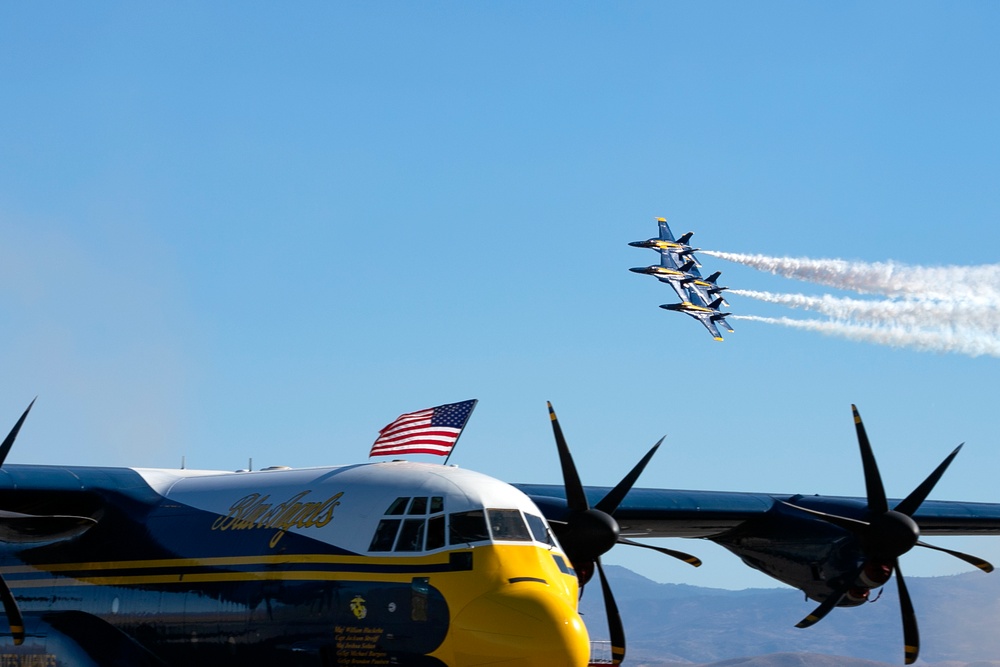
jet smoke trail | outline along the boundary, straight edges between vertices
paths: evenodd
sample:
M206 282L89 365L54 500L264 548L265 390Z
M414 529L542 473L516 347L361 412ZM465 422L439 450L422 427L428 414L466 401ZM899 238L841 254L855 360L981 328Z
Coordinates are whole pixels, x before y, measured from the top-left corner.
M863 300L830 295L814 296L733 289L729 293L796 308L800 308L826 314L831 320L802 320L746 316L733 317L810 330L861 341L926 350L964 353L972 356L985 355L1000 356L1000 265L920 267L893 262L866 263L832 259L796 258L702 250L706 254L786 277L864 294L876 294L891 298L878 300Z
M786 277L867 294L879 294L896 297L914 297L926 299L961 299L984 305L1000 305L1000 265L921 267L892 262L870 263L831 259L792 258L702 250L706 254Z
M730 289L730 293L772 303L819 312L841 321L856 320L873 324L949 329L956 333L960 330L972 328L1000 337L1000 309L984 306L971 306L959 300L940 301L924 300L867 300L844 298L827 295L818 297L799 294L788 294L736 289Z
M762 317L749 315L731 315L733 319L761 322L821 332L828 335L835 335L854 340L876 343L898 347L909 347L925 351L957 352L973 356L988 355L1000 358L1000 341L986 333L973 334L944 331L912 330L897 326L868 326L828 320L799 320L785 317L779 318Z

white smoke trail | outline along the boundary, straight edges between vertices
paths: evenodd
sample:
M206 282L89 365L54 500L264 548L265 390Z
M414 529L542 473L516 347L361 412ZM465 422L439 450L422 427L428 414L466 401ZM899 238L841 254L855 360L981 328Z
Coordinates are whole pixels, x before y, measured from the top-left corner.
M775 257L757 254L746 254L715 251L701 251L706 254L786 277L839 288L865 294L878 294L897 297L914 297L924 299L958 299L983 305L1000 305L1000 265L920 267L892 262L873 263L851 262L845 260Z
M963 333L927 330L913 330L897 326L867 326L829 320L799 320L785 317L779 318L762 317L747 315L731 315L732 319L761 322L814 331L860 341L870 342L898 347L908 347L920 350L946 352L956 352L973 356L988 355L1000 358L1000 341L986 333L967 332Z
M967 329L975 329L993 336L1000 336L1000 309L983 305L971 305L959 300L937 301L916 299L876 301L836 297L831 295L814 296L735 289L731 289L730 293L772 303L819 312L841 321L859 321L874 324L892 325L913 328L918 327L949 330L956 335Z

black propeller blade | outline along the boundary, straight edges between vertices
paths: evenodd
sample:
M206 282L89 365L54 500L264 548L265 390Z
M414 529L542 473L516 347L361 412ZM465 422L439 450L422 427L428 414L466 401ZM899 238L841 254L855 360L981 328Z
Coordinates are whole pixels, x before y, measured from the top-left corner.
M19 646L24 642L25 636L24 621L16 601L9 587L0 575L0 599L7 617L14 644ZM0 465L1 467L10 451L19 432L36 399L33 399L4 440L0 446Z
M812 515L817 516L858 536L865 559L861 568L795 627L804 628L816 623L840 603L860 575L866 564L891 565L896 577L903 628L905 663L911 665L919 655L919 633L913 605L899 565L899 557L915 545L947 553L989 573L994 569L992 565L981 558L927 544L919 540L919 527L912 518L962 448L961 444L913 491L890 511L878 468L862 421L856 406L851 405L861 454L867 493L867 521L840 516L785 503Z
M836 606L837 606L847 593L847 587L844 586L821 603L816 609L800 622L796 624L796 628L806 628L811 626L821 620Z
M23 618L16 601L10 589L1 576L0 579L0 600L2 600L4 611L8 619L10 629L14 644L19 645L23 644L25 637L25 632Z
M619 483L593 507L589 505L579 475L552 405L548 403L548 409L559 454L569 515L564 522L551 522L559 541L576 570L581 586L589 580L596 569L599 576L604 597L614 664L618 664L625 658L625 634L615 601L601 564L600 557L618 543L652 549L696 566L702 565L700 560L686 553L639 543L620 536L620 528L613 515L635 483L662 442L662 437Z
M919 635L916 617L910 596L897 560L893 564L895 572L903 627L905 664L911 664L915 662L919 653Z
M978 557L953 550L943 548L919 541L915 545L925 548L938 551L949 554L970 564L988 573L994 571L994 566L990 563Z
M699 558L681 551L666 548L647 544L639 542L623 537L619 537L618 543L621 544L649 549L677 559L687 563L695 567L699 567L703 564Z
M625 656L625 636L624 627L610 586L608 582L599 558L595 561L601 584L607 619L611 644L612 661L616 666L623 661Z
M35 397L28 406L9 433L0 446L0 465L1 467L10 451L17 436L37 397Z

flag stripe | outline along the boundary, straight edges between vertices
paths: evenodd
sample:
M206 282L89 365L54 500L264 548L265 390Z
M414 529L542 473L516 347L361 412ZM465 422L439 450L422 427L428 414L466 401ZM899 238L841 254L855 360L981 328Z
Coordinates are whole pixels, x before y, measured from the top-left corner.
M457 429L449 431L429 431L417 433L401 435L391 438L379 438L379 445L386 444L392 445L409 442L415 442L423 440L431 440L446 443L455 439L459 432Z

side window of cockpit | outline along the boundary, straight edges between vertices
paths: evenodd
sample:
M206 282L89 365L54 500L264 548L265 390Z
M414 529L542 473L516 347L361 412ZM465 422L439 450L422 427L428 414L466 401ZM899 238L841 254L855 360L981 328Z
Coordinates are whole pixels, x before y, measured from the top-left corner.
M441 548L445 546L445 518L443 514L429 519L427 526L426 543L426 550L430 551Z
M494 540L519 541L531 541L531 536L519 510L510 509L488 509L489 524Z
M425 525L425 519L405 519L397 541L395 551L423 551L423 540Z
M534 540L551 546L555 546L554 540L544 520L538 516L530 514L524 514Z
M368 551L391 551L401 522L399 519L384 519L379 522Z
M486 523L485 514L483 510L468 511L449 515L449 543L453 545L488 540L489 534Z
M401 519L386 519L381 520L378 525L369 547L369 551L375 552L384 551L392 551L395 543L397 534L402 523ZM387 516L399 516L404 514L411 501L411 497L397 497L388 507L384 513Z

